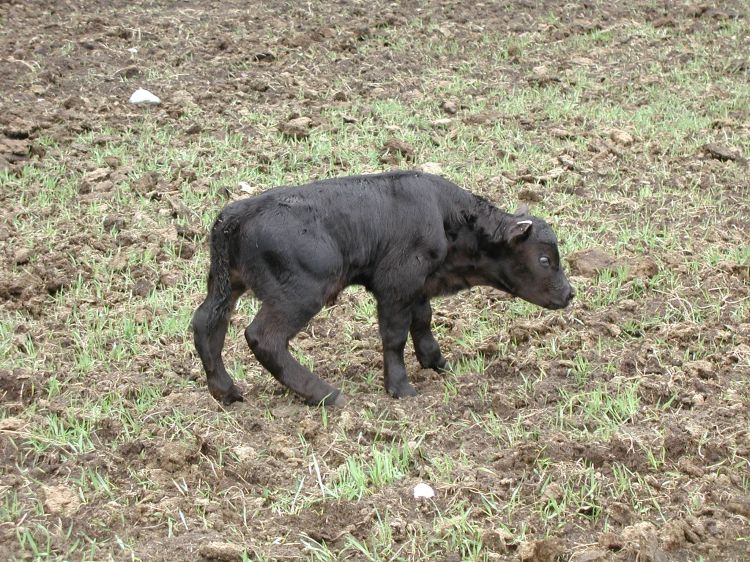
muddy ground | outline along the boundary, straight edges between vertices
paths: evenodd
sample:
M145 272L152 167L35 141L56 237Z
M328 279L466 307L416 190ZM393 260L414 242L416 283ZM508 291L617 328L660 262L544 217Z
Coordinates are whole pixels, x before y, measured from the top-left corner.
M748 14L746 3L628 2L619 4L543 2L172 2L0 1L0 558L6 560L297 560L747 560L750 547L750 245ZM437 302L434 322L454 372L444 377L408 362L419 397L395 402L382 391L380 351L372 301L361 291L349 290L294 341L296 353L351 397L345 409L326 411L304 406L263 372L244 344L242 330L257 304L245 301L232 324L225 354L246 399L224 410L208 396L188 329L190 314L203 297L209 223L223 203L278 184L336 175L422 166L509 207L525 200L555 224L579 299L570 310L546 313L484 288ZM158 107L131 106L127 99L140 86L162 97ZM412 487L423 480L436 488L434 500L414 500Z

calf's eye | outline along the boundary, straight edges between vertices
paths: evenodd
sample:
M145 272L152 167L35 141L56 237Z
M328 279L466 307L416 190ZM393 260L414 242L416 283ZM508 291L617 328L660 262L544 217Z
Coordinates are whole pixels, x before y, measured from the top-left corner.
M545 256L543 256L539 258L540 263L545 267L549 267L550 263L549 258Z

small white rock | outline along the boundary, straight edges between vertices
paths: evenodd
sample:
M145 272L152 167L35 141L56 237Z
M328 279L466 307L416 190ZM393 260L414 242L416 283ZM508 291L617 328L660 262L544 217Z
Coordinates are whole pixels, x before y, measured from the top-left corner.
M138 50L136 47L131 47L126 50L132 54L137 54Z
M133 104L160 104L161 102L160 98L156 96L147 90L139 88L130 96L129 102Z
M432 487L425 483L420 483L415 486L413 493L415 499L424 498L432 498L435 496L435 492Z

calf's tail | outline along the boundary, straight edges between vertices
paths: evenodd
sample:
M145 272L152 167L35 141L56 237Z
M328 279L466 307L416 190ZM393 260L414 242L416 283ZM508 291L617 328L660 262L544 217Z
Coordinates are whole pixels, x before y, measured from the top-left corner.
M222 213L213 225L210 240L210 263L208 279L208 293L206 298L193 315L192 324L195 346L204 366L211 386L212 379L223 378L225 374L221 355L229 317L233 303L233 291L230 279L230 240L236 228L235 221L225 219Z
M220 216L213 226L210 241L210 263L208 283L208 295L213 304L208 317L214 321L225 318L231 304L232 290L230 278L229 239L234 230L232 222L227 221Z

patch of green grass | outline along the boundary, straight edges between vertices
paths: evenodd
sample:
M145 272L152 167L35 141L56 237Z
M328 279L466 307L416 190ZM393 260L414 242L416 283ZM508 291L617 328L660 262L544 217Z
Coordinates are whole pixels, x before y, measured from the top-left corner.
M446 548L450 552L455 552L459 554L462 560L481 560L483 552L482 533L482 528L473 516L474 508L466 502L458 501L436 522L434 531L437 538L434 542L442 548Z
M590 380L593 373L593 368L590 361L582 354L579 354L574 357L573 362L572 374L577 386L582 388Z
M640 408L640 402L638 394L639 382L635 380L612 385L606 383L600 384L592 390L572 393L564 389L560 390L562 400L558 410L558 421L560 428L594 434L606 438L627 423L632 423Z
M504 448L511 448L521 443L525 443L532 442L537 440L542 429L535 424L531 425L526 420L523 415L519 415L511 422L500 418L492 411L482 417L472 412L471 415L474 422L486 432L498 441L498 446Z
M606 492L612 499L626 503L632 506L635 512L641 514L648 514L654 506L661 511L657 502L657 495L652 491L650 486L641 475L627 467L624 463L617 462L612 465L613 477L612 484Z
M593 467L589 466L574 474L566 477L560 482L553 482L548 479L543 486L542 493L541 516L548 525L556 526L565 524L570 518L578 516L595 521L601 516L604 505L602 489L601 477Z
M93 428L93 422L89 419L84 419L72 413L68 413L60 415L52 413L46 416L44 424L31 430L25 440L25 444L32 451L37 454L43 453L49 449L58 450L75 455L91 452L95 449L95 445L91 439Z
M459 358L458 360L452 363L449 368L451 374L457 377L468 374L480 374L485 371L486 361L484 354L480 353L472 356ZM446 383L451 381L447 378L445 378Z
M401 445L386 446L382 448L374 446L364 455L359 457L348 457L344 463L339 467L329 486L326 486L326 495L334 499L359 500L365 495L369 495L379 488L401 479L408 473L412 458L411 450L407 444Z
M376 515L374 529L367 541L360 541L351 536L347 537L347 549L358 556L364 557L364 559L374 562L385 559L397 559L401 548L393 550L398 545L394 542L390 516L387 511L382 517L376 510Z
M24 504L19 499L18 492L14 490L10 490L6 488L2 493L2 499L0 499L0 522L7 523L12 523L20 519L24 511Z

